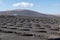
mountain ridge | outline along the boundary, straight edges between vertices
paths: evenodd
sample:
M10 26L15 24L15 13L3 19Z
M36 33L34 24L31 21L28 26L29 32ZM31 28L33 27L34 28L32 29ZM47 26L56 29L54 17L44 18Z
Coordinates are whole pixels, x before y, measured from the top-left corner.
M11 15L18 16L16 15L23 16L29 16L32 17L30 16L35 17L58 17L58 16L45 14L34 11L30 10L22 9L15 9L17 10L12 10L4 11L0 11L0 15Z

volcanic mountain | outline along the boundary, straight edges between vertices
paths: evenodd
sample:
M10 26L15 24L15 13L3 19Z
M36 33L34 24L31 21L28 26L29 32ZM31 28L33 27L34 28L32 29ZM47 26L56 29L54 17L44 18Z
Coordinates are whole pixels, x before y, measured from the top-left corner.
M54 17L51 15L49 15L41 13L35 11L27 10L23 10L17 9L19 10L14 10L4 11L0 11L0 15L16 15L14 16L18 15L21 16L25 16L36 17Z

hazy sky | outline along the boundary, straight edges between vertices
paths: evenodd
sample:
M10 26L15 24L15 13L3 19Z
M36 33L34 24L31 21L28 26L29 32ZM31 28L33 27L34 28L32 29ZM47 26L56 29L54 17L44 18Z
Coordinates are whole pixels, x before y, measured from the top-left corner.
M0 11L3 10L7 10L20 9L25 9L37 11L42 13L51 14L60 14L60 0L0 0Z

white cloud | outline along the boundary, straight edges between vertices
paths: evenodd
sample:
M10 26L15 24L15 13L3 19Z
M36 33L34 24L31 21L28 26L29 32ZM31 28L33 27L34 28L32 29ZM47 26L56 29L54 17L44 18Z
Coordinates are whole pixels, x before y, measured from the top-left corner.
M11 6L15 7L19 7L17 6L26 7L32 7L33 5L33 3L23 2L19 2L21 3L16 3Z

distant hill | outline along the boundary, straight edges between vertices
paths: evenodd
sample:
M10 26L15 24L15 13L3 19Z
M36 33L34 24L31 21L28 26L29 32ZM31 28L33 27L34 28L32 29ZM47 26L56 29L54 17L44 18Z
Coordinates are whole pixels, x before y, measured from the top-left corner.
M0 15L16 15L14 16L18 15L23 16L28 16L39 17L56 17L56 16L45 14L34 11L30 10L23 10L17 9L19 10L15 10L5 11L0 11Z
M51 14L55 16L60 16L60 14Z

